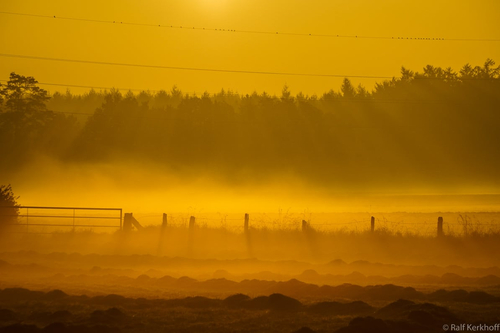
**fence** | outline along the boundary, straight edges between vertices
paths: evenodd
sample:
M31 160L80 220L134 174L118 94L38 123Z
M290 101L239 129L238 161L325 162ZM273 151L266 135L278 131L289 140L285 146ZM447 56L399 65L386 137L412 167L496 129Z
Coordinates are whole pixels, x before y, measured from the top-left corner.
M187 214L169 214L167 220L167 214L163 213L163 215L151 214L138 215L138 219L141 221L150 219L149 224L157 226L161 218L163 230L168 226L193 228L198 227L215 227L219 226L237 232L247 232L251 229L275 229L300 230L307 232L314 230L319 231L333 231L341 229L349 231L358 231L375 233L379 232L406 233L440 237L450 234L456 235L460 234L500 232L500 213L470 213L471 215L456 213L399 213L379 214L372 216L366 214L362 217L358 214L353 213L353 217L340 219L334 214L320 218L318 216L306 218L290 214L286 214L272 218L265 214L248 214L238 214L239 218L231 218L226 215L219 214L219 218L205 214L199 214L200 217Z
M206 214L169 214L167 220L167 214L137 214L137 219L130 213L123 214L121 208L58 207L24 206L19 206L19 215L13 213L13 207L0 207L0 217L6 217L17 216L17 223L12 223L16 232L42 233L47 231L52 232L59 229L95 228L118 229L127 232L134 229L143 230L141 222L145 220L147 224L157 225L161 221L163 232L169 226L185 226L191 228L202 226L219 226L234 231L247 233L251 229L262 228L273 229L332 231L339 229L376 232L381 231L402 232L411 232L416 234L435 235L441 237L447 234L456 234L461 233L465 235L479 231L486 232L500 232L500 213L469 213L473 215L454 213L404 213L398 213L380 214L372 216L365 213L353 213L347 217L340 217L334 213L323 216L317 214L313 217L311 213L306 218L305 214L296 215L288 213L279 213L277 217L266 213L238 214L232 217L218 213L218 217L211 216ZM488 219L492 222L483 222Z
M55 207L33 206L4 206L0 208L0 217L17 217L17 223L8 223L14 228L13 232L40 233L62 229L72 228L74 231L78 228L86 228L90 229L99 228L112 228L123 229L122 214L122 208L101 208L79 207ZM18 209L19 214L13 214L15 208Z

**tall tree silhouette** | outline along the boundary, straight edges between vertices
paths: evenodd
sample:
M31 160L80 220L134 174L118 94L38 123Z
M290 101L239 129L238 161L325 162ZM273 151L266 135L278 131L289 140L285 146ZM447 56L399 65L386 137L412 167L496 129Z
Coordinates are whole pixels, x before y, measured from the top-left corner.
M5 106L8 111L16 112L24 112L47 111L45 103L50 99L46 90L42 89L36 85L38 82L32 77L27 77L13 73L10 74L10 78L7 84L0 91L0 93L5 100Z
M30 159L34 153L49 153L60 154L66 143L70 140L75 128L75 119L47 110L46 103L50 98L47 91L37 86L37 81L32 77L27 77L11 72L8 83L2 86L0 92L3 98L2 106L0 114L0 156L9 162L9 164L1 164L0 168L15 168Z
M341 92L343 97L347 98L351 98L355 97L356 93L356 90L349 79L348 78L344 78L341 88Z

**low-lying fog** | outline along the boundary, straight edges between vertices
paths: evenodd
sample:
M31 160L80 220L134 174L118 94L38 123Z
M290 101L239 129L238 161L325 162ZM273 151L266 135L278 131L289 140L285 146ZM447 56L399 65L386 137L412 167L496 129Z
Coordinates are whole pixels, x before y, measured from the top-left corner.
M46 160L42 163L33 164L14 174L0 176L0 183L10 183L20 205L33 206L108 207L123 208L124 212L132 212L139 217L142 213L145 225L162 223L146 220L147 215L167 213L183 213L193 215L216 214L241 216L246 213L287 214L298 214L308 221L312 215L324 213L361 212L368 214L398 212L495 212L500 210L500 195L485 193L477 189L462 189L458 190L406 188L363 188L358 185L351 187L308 183L292 174L283 173L272 176L246 178L241 175L234 181L216 175L197 172L175 172L153 164L142 163L138 161L109 164L65 164Z

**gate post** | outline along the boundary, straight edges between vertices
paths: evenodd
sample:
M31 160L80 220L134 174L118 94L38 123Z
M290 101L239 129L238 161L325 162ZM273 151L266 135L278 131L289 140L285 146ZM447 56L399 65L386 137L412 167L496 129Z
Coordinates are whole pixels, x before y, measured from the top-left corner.
M132 213L125 213L124 216L123 227L123 231L126 232L130 232L132 229Z

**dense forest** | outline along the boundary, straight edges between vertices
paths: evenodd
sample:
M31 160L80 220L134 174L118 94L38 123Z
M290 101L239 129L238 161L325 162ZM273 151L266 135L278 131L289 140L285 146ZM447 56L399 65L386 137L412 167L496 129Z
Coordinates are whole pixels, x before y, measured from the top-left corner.
M284 86L281 96L273 96L264 92L243 95L223 90L216 94L188 95L174 87L171 91L124 93L115 90L99 92L92 90L82 95L56 93L52 95L37 86L36 79L12 73L8 83L0 86L0 172L8 175L34 163L43 155L65 163L123 162L156 163L167 171L187 176L207 172L220 175L230 181L251 181L284 174L296 175L307 181L328 185L372 186L416 186L500 188L500 155L497 150L500 139L500 68L490 58L481 66L466 65L458 71L428 65L421 73L402 68L400 77L377 83L372 91L353 85L347 77L338 91L331 90L320 96L294 95Z

